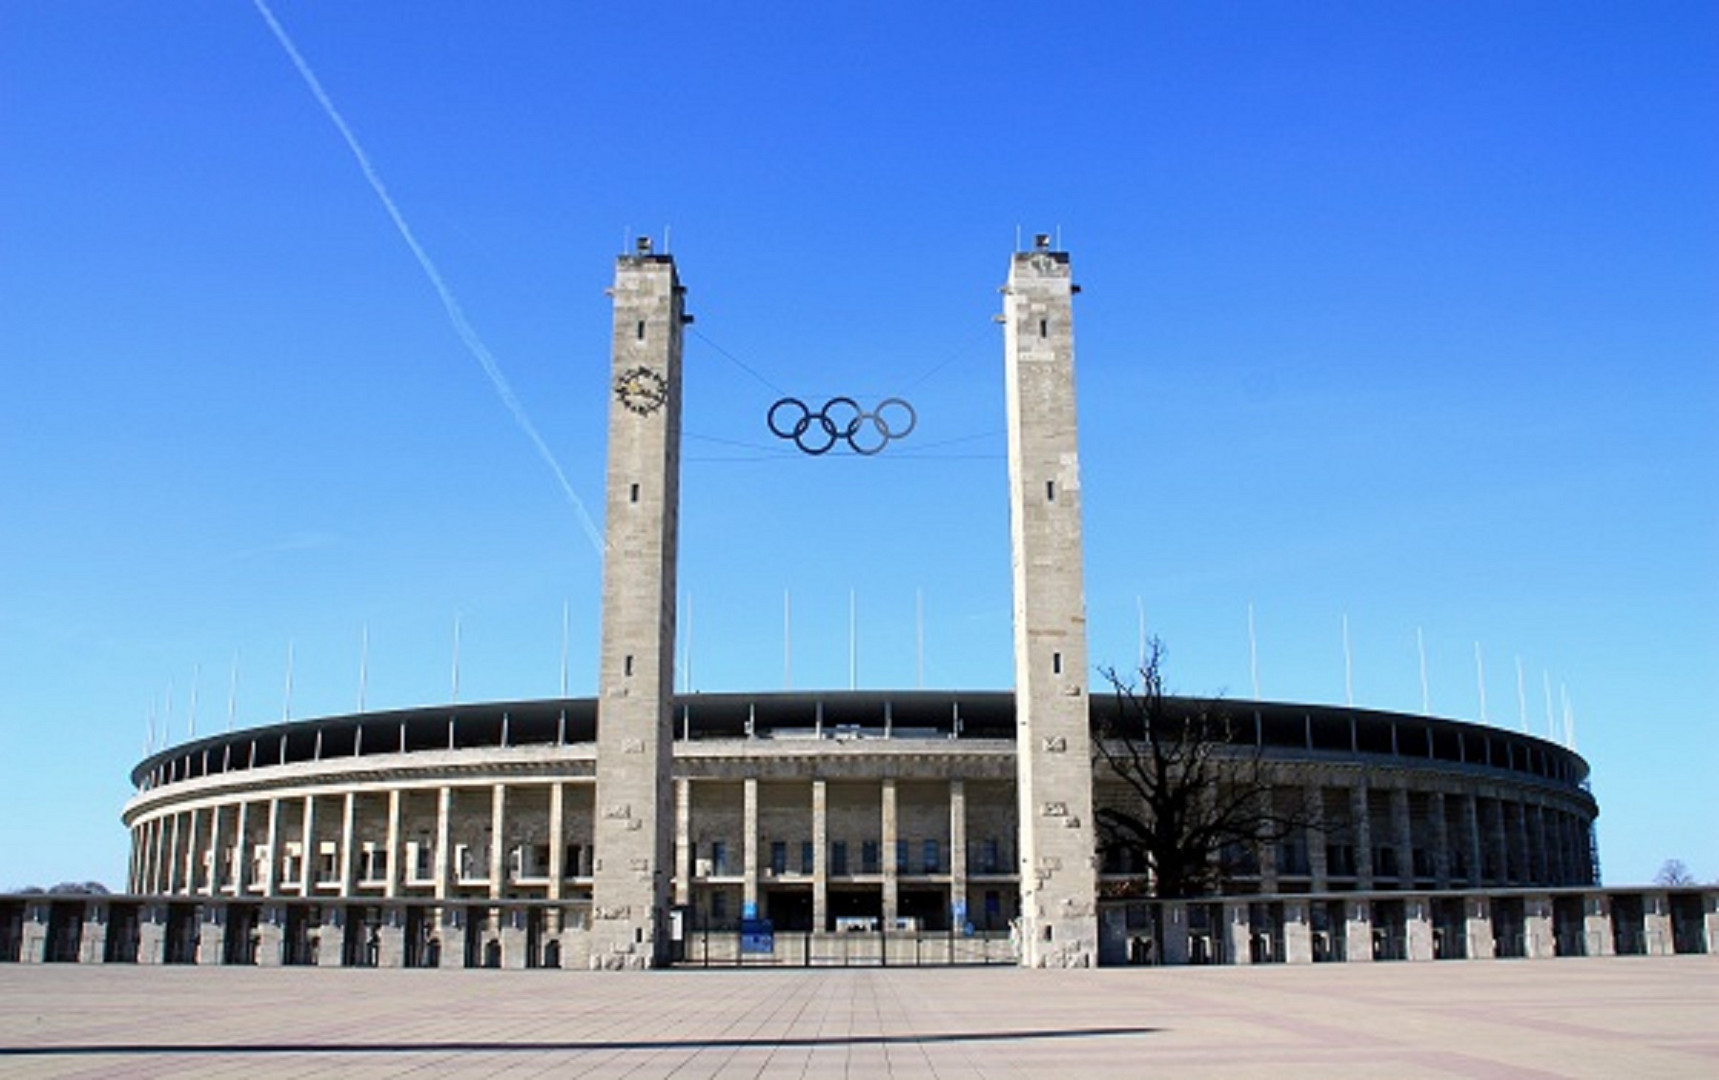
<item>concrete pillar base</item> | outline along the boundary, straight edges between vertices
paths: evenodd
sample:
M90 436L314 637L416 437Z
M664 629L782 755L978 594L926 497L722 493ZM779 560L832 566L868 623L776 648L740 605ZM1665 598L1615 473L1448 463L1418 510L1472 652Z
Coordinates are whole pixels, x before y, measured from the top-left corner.
M1372 926L1370 905L1367 901L1357 900L1348 902L1345 906L1345 959L1349 962L1371 962L1373 958Z
M405 963L405 938L403 928L388 920L378 930L378 948L377 963L380 968L396 968L403 967Z
M266 912L260 921L257 930L258 937L257 964L262 967L277 967L283 964L283 930L277 919L282 918L278 908Z
M1283 928L1284 962L1291 964L1313 963L1312 936L1309 909L1306 903L1298 901L1289 901L1284 904L1284 923Z
M1409 961L1432 961L1435 957L1434 938L1429 902L1424 898L1412 898L1405 901L1406 935L1406 954Z
M1468 900L1465 906L1466 958L1493 960L1496 954L1496 944L1489 904L1485 898L1475 897Z
M1163 963L1167 965L1184 965L1188 963L1188 920L1186 903L1170 902L1162 905L1160 909L1162 956Z
M1251 932L1249 905L1245 903L1229 902L1223 905L1226 963L1244 965L1252 963Z
M1530 896L1524 901L1524 945L1527 958L1534 959L1554 958L1557 954L1552 903L1550 896Z

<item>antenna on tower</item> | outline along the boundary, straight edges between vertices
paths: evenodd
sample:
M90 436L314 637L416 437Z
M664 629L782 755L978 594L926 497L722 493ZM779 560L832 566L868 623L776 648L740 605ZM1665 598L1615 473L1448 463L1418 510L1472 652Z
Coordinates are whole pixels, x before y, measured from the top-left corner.
M560 662L560 695L564 700L568 695L568 665L570 602L564 599L563 608Z
M1352 658L1348 617L1345 612L1342 616L1342 636L1344 653L1345 673L1345 695L1346 703L1351 709L1354 705L1354 700L1352 680Z
M1517 686L1519 706L1519 722L1524 733L1529 733L1530 729L1527 712L1525 690L1524 668L1519 653L1516 657Z
M231 668L227 716L227 731L232 731L235 725L236 717L236 699L238 679L239 654L236 649Z
M1483 724L1488 722L1486 688L1481 643L1477 640L1475 644L1475 655L1477 670L1477 679L1479 695L1480 720Z
M1428 678L1426 654L1423 629L1417 625L1417 646L1419 657L1420 678L1421 682L1423 715L1430 715L1430 690Z
M191 686L188 710L188 737L194 739L196 734L196 714L200 676L200 663L194 665L193 679Z
M461 615L457 612L454 619L452 651L451 703L457 704L459 700L459 664L461 625Z
M1556 721L1554 713L1552 689L1548 670L1543 669L1544 689L1548 737L1556 740Z
M287 649L285 683L283 699L283 722L289 722L293 682L294 641L289 638Z
M358 700L358 712L362 714L366 708L368 660L368 631L367 622L361 626L361 645L360 674Z

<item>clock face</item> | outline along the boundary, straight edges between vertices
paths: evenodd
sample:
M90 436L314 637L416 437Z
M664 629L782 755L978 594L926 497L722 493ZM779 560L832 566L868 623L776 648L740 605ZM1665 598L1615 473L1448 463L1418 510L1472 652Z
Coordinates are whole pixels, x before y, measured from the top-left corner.
M615 392L618 400L627 409L641 416L651 414L663 405L667 397L667 385L663 375L646 366L636 366L621 373L615 381Z

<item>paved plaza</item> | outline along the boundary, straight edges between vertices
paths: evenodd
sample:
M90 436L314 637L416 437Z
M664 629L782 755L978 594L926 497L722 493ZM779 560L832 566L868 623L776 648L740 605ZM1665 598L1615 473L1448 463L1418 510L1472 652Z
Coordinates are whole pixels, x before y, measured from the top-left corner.
M581 1077L1297 1077L1658 1077L1719 1075L1719 958L1694 956L1505 962L1027 972L1011 969L677 971L602 975L545 971L344 970L5 965L0 971L0 1075L113 1077L530 1076Z

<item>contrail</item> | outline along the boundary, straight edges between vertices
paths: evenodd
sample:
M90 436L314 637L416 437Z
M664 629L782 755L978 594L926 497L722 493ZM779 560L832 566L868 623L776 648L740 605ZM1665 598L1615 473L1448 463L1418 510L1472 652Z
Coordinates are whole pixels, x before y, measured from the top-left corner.
M439 271L415 237L357 139L314 74L264 0L252 1L330 121L334 124L357 161L365 177L440 298L453 329L483 369L494 390L554 476L571 505L600 560L605 547L600 533L586 506L567 480L565 473L525 411L492 354L471 325Z

